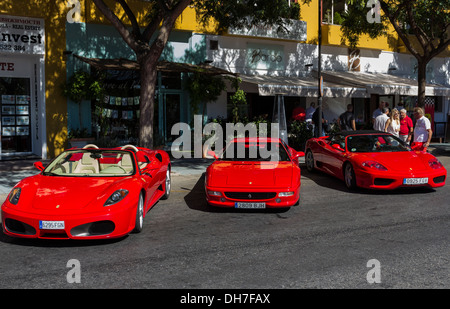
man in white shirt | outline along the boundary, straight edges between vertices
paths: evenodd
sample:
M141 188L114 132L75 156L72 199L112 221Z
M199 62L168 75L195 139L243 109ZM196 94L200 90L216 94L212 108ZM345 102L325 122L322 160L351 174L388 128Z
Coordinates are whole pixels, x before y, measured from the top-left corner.
M389 118L387 114L389 113L389 109L385 107L384 107L382 111L382 114L376 117L374 121L374 125L373 126L374 130L376 130L384 132L385 126L386 123Z
M414 140L411 145L411 149L421 151L426 151L431 141L432 135L431 123L428 118L424 116L424 109L417 107L414 110L414 117L416 120L414 131Z
M387 108L387 106L386 102L382 101L379 104L378 108L375 110L374 111L372 115L372 122L373 124L376 118L384 113L383 111L386 106Z

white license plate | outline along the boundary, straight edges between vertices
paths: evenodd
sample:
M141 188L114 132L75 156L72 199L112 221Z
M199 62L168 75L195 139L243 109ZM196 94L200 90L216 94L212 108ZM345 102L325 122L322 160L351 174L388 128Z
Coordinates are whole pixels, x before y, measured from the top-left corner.
M428 182L428 178L406 178L403 180L403 184L406 185L412 185L427 184Z
M65 222L63 221L39 221L39 227L40 229L49 230L57 230L64 229L65 227Z
M235 208L248 209L264 209L266 208L266 204L264 203L249 203L239 202L235 202Z

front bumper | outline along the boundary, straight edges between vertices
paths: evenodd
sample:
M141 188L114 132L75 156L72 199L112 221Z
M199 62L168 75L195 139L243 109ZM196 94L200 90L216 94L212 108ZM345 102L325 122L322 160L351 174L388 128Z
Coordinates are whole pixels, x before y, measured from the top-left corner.
M15 237L26 238L53 239L100 239L117 238L122 237L128 234L134 229L137 205L127 205L123 207L112 209L106 209L102 212L87 214L59 215L43 215L32 213L27 213L17 209L17 207L10 207L6 201L1 210L3 231L6 235ZM40 229L40 221L64 221L64 229Z
M299 201L300 193L300 186L294 189L290 188L275 189L259 188L246 189L238 188L222 188L205 186L206 199L208 204L214 206L218 207L239 208L236 203L264 203L264 208L282 208L294 206ZM268 193L272 193L268 198L262 197L256 199L254 198L248 197L248 194L252 195L263 195ZM289 196L278 196L282 192L293 192L293 194ZM221 192L221 196L209 194L210 191ZM235 196L246 196L244 198Z
M444 186L447 176L447 172L444 168L433 171L413 172L384 172L360 170L355 170L355 174L358 187L373 189L381 189L390 190L405 187L424 187L435 188ZM428 182L424 184L410 185L404 184L404 178L428 178Z

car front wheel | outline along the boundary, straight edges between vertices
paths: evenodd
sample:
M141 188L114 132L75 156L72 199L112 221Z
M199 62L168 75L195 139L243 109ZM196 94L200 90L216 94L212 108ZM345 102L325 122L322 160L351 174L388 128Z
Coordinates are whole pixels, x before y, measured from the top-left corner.
M144 197L142 193L141 192L139 199L138 205L136 213L135 227L133 231L133 233L137 233L141 232L143 228L144 214Z
M348 162L345 166L344 171L344 178L345 184L348 189L352 190L356 188L356 179L354 171L352 165L349 163Z
M311 150L307 150L305 161L307 170L310 172L314 171L314 167L315 163L314 162L314 158L313 154Z

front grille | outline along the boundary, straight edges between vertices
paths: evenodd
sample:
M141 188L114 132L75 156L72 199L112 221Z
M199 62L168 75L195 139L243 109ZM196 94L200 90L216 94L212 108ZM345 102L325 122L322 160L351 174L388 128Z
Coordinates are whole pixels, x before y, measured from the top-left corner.
M242 200L262 200L271 199L275 197L276 197L276 192L225 192L225 196L231 199Z

